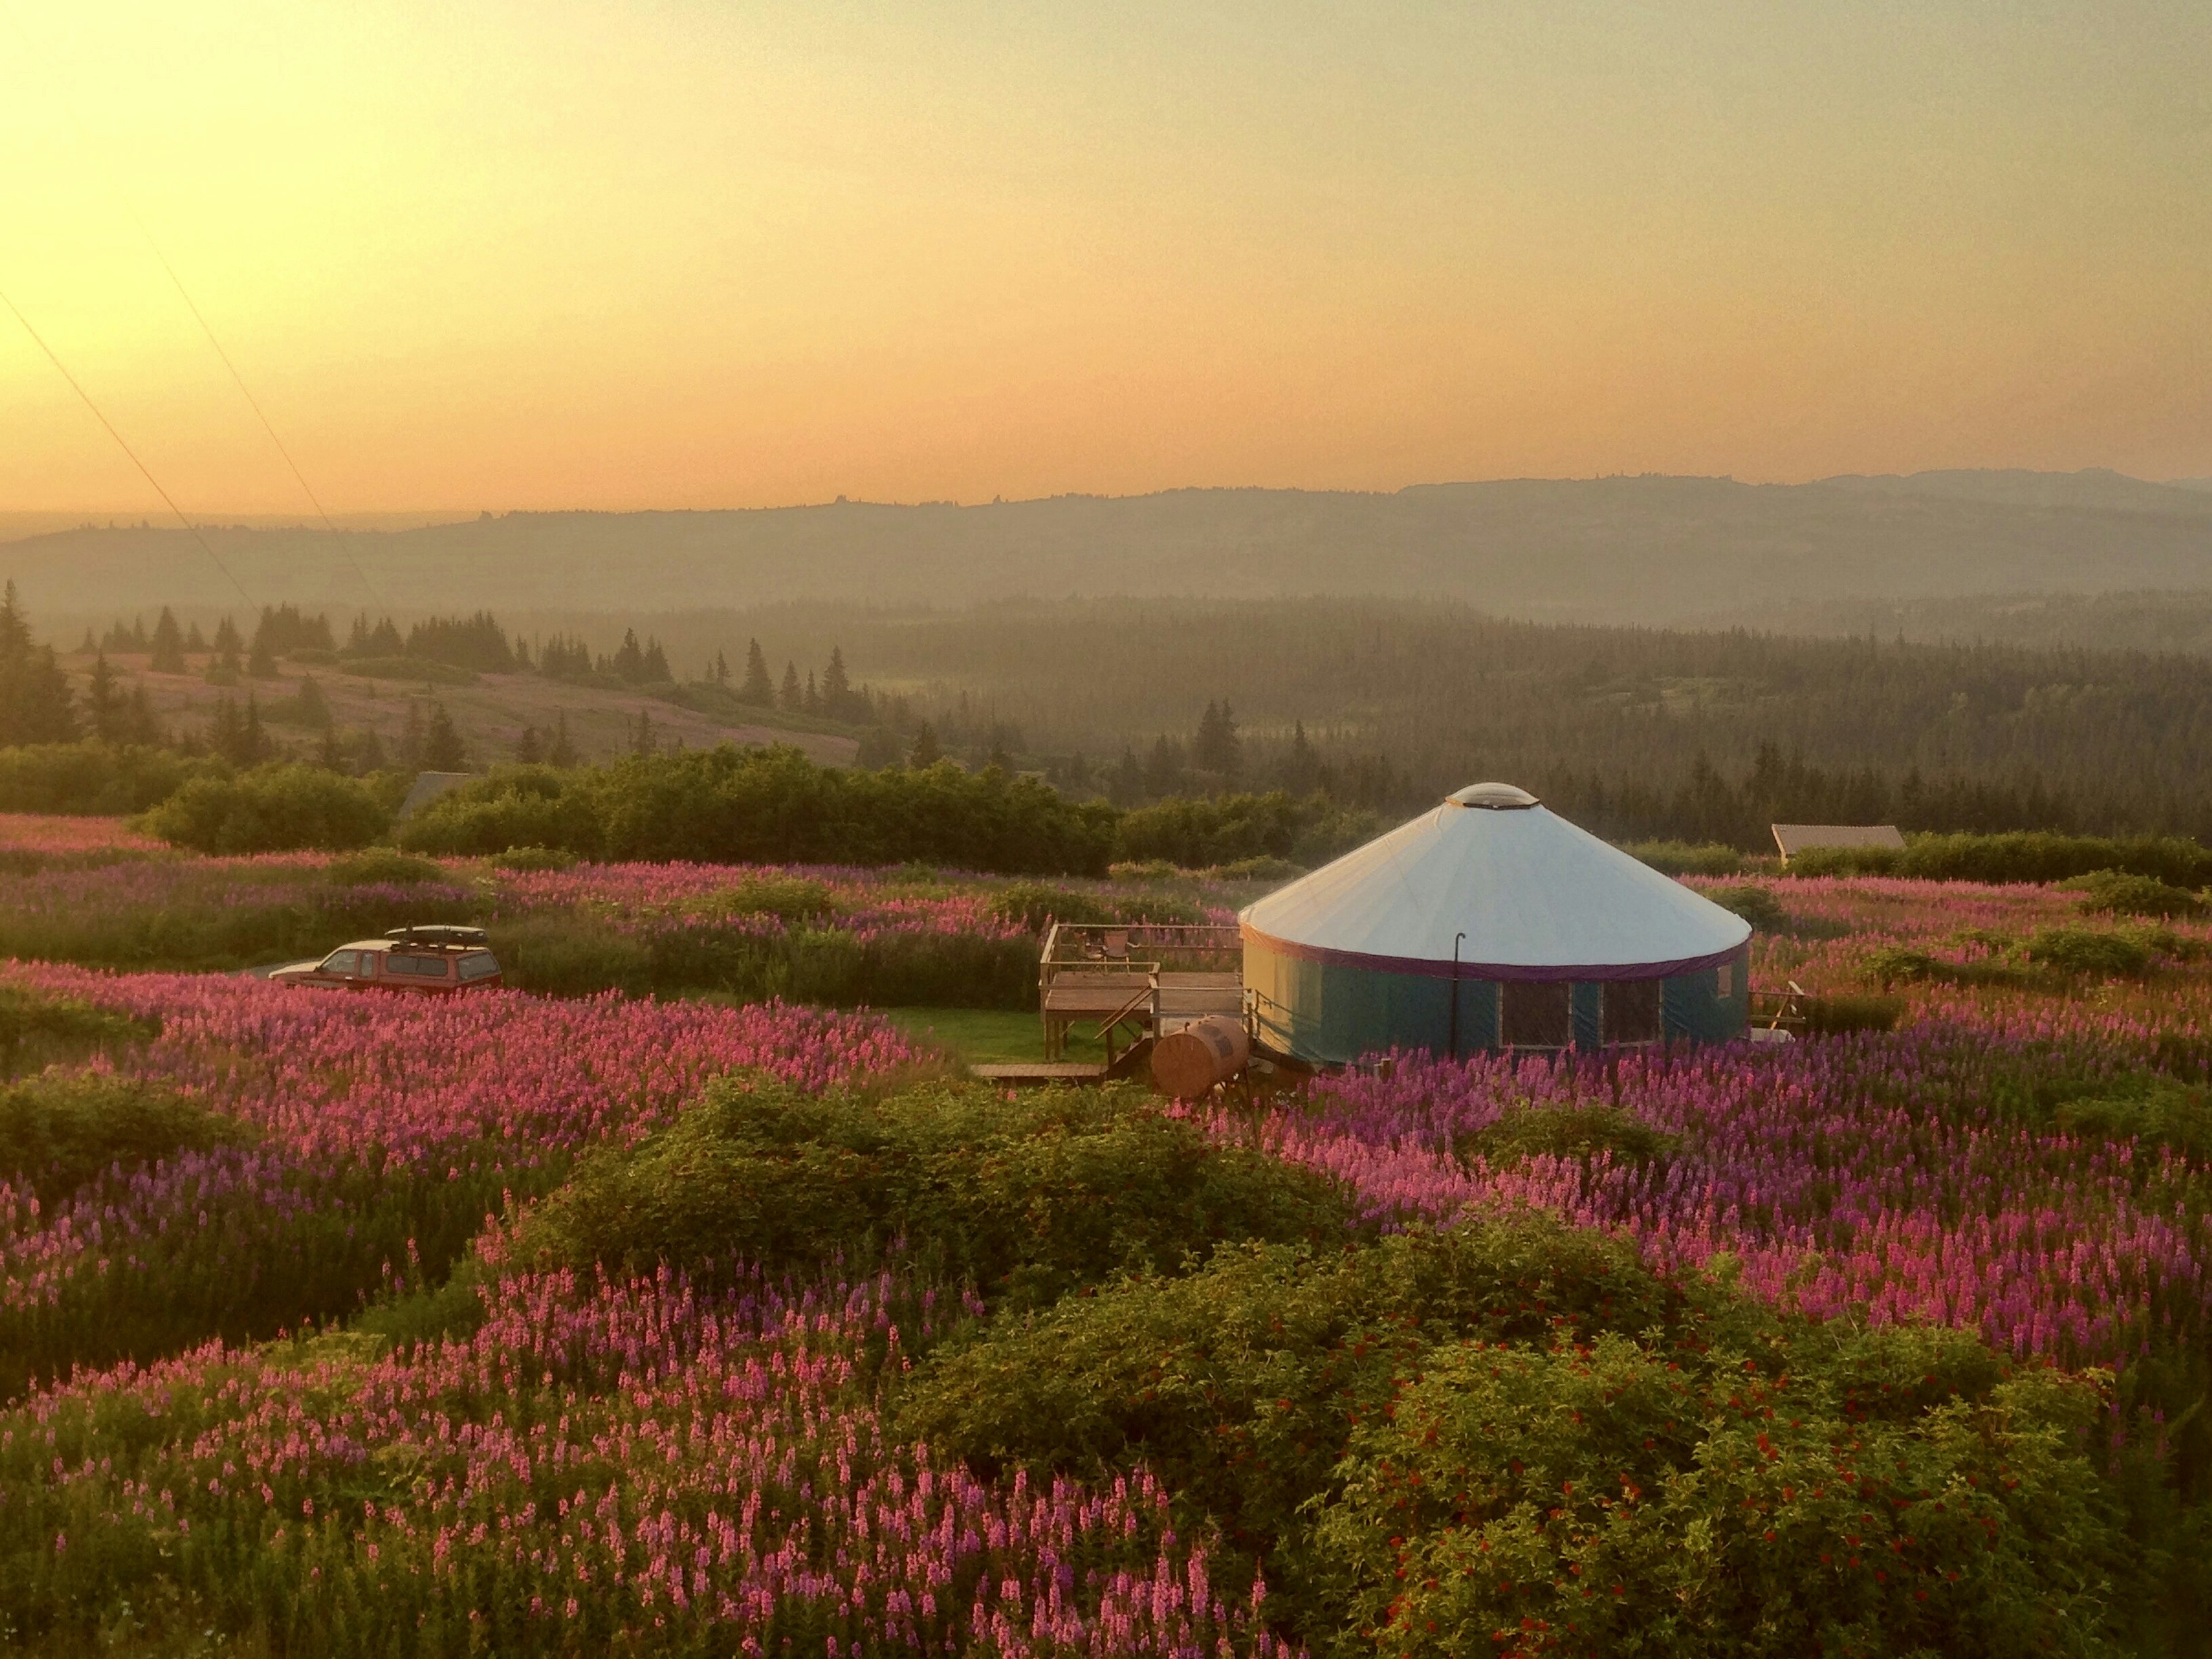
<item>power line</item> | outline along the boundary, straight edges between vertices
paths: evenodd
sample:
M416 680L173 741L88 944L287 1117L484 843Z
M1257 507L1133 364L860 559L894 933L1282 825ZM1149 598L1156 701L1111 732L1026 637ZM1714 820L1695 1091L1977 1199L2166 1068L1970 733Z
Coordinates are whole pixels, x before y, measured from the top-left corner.
M112 191L176 289L239 390L330 533L341 557L380 609L387 604L354 555L349 544L303 473L191 294L142 217L105 156L97 153L73 104L68 111L81 148L97 160ZM12 28L28 49L37 49L12 7L0 0Z
M343 559L380 609L386 607L386 603L353 555L346 540L294 459L180 278L118 185L116 192L152 253L162 267L277 451L322 520Z
M255 603L235 575L216 554L198 529L179 507L43 337L3 290L0 290L0 302L9 311L110 435L188 531L212 563L223 574L250 608Z

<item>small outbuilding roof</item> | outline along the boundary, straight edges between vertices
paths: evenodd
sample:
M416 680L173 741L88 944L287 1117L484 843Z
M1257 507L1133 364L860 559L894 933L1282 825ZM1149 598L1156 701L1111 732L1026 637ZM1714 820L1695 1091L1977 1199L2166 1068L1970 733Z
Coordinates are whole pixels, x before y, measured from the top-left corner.
M1895 825L1820 825L1775 823L1770 828L1780 854L1785 861L1800 852L1814 848L1904 849L1905 842Z
M1724 962L1744 945L1751 931L1746 921L1558 816L1510 785L1481 784L1461 792L1415 819L1249 906L1240 917L1248 940L1292 956L1398 974L1450 975L1456 953L1459 973L1470 976L1532 980L1611 980L1661 977Z
M446 793L471 781L474 775L464 772L424 771L418 774L398 809L395 818L404 820Z

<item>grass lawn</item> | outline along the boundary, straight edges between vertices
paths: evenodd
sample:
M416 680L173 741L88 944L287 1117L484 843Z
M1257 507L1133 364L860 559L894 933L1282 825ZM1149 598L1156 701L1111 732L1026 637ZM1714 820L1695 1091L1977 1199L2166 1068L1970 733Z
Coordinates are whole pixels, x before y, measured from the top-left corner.
M918 1006L885 1008L876 1011L912 1035L942 1044L969 1065L1042 1060L1044 1057L1041 1020L1037 1012ZM1064 1057L1070 1061L1103 1062L1105 1050L1089 1027L1069 1032Z

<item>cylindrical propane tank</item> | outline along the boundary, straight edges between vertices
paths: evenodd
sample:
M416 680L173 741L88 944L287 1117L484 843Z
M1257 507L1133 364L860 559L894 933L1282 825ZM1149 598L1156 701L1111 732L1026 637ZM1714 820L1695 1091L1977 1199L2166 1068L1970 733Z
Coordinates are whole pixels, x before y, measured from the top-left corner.
M1154 1084L1164 1092L1176 1099L1194 1099L1243 1071L1249 1059L1249 1038L1242 1023L1229 1016L1212 1016L1199 1019L1156 1041L1150 1062Z

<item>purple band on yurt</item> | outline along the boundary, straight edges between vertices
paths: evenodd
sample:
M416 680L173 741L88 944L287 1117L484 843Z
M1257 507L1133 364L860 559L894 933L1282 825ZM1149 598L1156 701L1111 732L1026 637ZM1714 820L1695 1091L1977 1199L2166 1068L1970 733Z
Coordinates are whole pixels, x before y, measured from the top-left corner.
M1495 963L1464 959L1458 963L1370 954L1303 944L1276 938L1245 923L1241 929L1244 941L1290 958L1378 973L1447 980L1597 982L1659 980L1720 966L1735 958L1744 948L1741 944L1701 956L1655 963L1545 966Z

